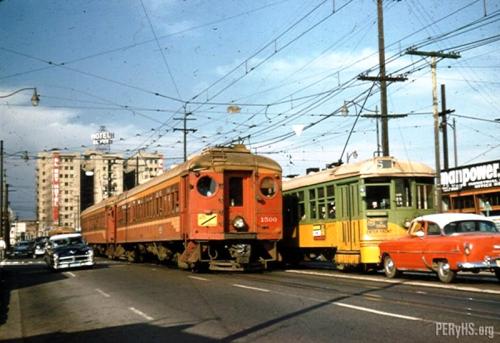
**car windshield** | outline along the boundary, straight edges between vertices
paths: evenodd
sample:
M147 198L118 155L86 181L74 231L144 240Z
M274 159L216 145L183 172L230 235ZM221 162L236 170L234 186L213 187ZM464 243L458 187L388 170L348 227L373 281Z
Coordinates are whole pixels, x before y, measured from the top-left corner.
M483 232L488 232L492 233L499 232L494 223L488 221L474 220L470 220L466 221L460 221L454 222L447 224L444 228L445 235L449 235L457 233Z
M57 239L52 241L54 246L56 247L69 245L84 244L83 238L81 237L67 237L69 238L65 238Z

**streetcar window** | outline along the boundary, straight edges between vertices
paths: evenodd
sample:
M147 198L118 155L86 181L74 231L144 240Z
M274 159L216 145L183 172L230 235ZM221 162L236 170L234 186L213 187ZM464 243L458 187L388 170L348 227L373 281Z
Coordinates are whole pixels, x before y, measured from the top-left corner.
M310 204L310 218L312 219L316 219L317 217L316 203L315 201L311 201Z
M327 211L324 200L319 200L318 205L319 209L320 219L326 219L327 217Z
M333 219L336 218L336 211L335 200L328 200L327 206L328 216L329 219Z
M322 187L317 189L318 198L323 198L324 196L324 188Z
M310 199L314 199L316 198L316 194L315 189L310 189L309 192L309 197Z
M386 209L390 208L390 187L387 185L381 185L377 186L373 185L368 185L366 188L366 199L365 197L367 209Z
M327 185L327 195L328 197L336 195L334 193L334 187L333 185L329 185L328 187Z
M212 196L216 191L217 185L216 183L211 177L207 176L203 176L198 180L197 185L197 189L200 194L204 196Z
M411 207L412 205L411 188L411 184L410 179L396 179L395 182L396 193L395 196L396 206L399 207Z
M231 177L229 180L229 194L230 206L243 206L243 179L240 177Z
M274 196L274 195L276 191L276 186L274 180L270 177L265 177L261 182L260 186L260 190L263 195L270 198L270 197Z

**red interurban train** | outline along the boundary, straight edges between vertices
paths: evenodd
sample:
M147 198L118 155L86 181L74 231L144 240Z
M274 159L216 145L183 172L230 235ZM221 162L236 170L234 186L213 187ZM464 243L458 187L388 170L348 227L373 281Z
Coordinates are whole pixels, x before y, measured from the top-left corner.
M230 147L216 147L207 149L198 155L144 184L94 205L81 213L82 234L95 251L111 258L125 258L131 261L140 261L151 257L160 261L171 261L186 269L208 268L212 270L246 270L256 268L266 268L269 262L278 260L277 243L282 237L282 214L281 169L278 163L268 158L253 154L241 144Z

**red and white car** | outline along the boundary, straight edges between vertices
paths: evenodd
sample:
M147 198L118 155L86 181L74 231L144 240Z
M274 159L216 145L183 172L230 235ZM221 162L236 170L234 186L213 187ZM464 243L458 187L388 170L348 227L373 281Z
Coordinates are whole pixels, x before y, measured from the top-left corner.
M500 233L494 222L486 217L480 215L455 213L426 215L416 218L411 222L407 237L391 241L384 242L379 245L381 261L387 277L393 278L402 271L435 271L442 282L448 283L454 280L458 271L467 271L471 272L488 271L494 272L496 276L500 281Z

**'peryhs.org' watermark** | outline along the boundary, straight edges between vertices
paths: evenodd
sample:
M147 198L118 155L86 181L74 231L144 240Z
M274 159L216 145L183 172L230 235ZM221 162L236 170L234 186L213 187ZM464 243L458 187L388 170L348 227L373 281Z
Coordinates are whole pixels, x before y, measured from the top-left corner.
M475 323L469 322L458 323L442 322L436 322L436 336L452 336L458 338L466 336L485 336L493 340L495 334L494 330L494 326L476 326Z

